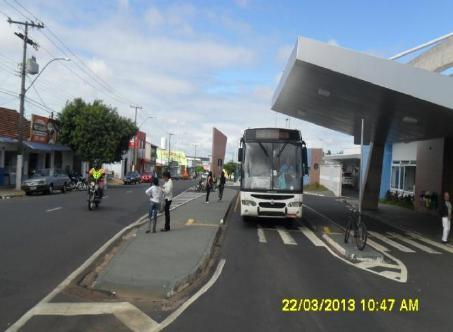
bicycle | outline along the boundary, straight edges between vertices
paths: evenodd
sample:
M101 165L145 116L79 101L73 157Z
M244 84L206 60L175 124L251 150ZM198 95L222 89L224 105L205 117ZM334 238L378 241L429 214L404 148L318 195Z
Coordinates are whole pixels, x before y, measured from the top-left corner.
M354 231L353 234L357 249L361 251L365 248L367 240L367 229L365 224L362 220L361 215L357 210L351 207L349 209L351 213L349 217L348 223L346 227L345 232L344 243L348 243L351 231L352 230Z

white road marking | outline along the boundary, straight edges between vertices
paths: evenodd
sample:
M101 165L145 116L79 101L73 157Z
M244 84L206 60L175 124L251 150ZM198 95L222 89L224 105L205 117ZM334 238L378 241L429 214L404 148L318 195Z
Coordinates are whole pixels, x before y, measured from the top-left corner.
M383 251L388 252L389 250L389 249L374 241L368 238L367 240L367 244L372 244L370 245L379 251Z
M267 243L267 242L264 231L263 231L262 227L258 225L257 227L257 231L258 239L260 243Z
M90 315L98 315L110 313L116 316L119 320L133 331L148 331L157 327L158 323L145 314L135 306L127 302L119 302L115 303L44 303L35 308L35 315L54 315L67 316Z
M50 212L56 211L62 209L62 207L58 207L54 208L46 210L47 213Z
M428 239L418 234L411 232L407 232L405 233L415 239L422 241L436 247L446 251L450 253L453 253L453 248L441 243Z
M110 196L107 195L102 197L104 198L102 199L106 199Z
M163 321L156 327L150 330L152 332L157 332L165 328L178 318L186 309L202 295L209 290L209 289L217 280L222 272L223 268L225 264L225 259L221 259L218 265L214 274L208 282L190 298L184 303L175 311L171 314Z
M125 227L109 240L102 246L93 254L78 268L74 271L64 280L52 291L47 295L37 304L20 317L17 321L6 330L6 332L14 332L18 331L35 315L34 311L41 305L49 302L59 293L71 283L75 279L91 264L102 254L106 251L109 246L118 238L131 229L145 224L148 220L148 214L144 214L144 215L131 224ZM157 215L162 215L162 212ZM184 192L180 194L181 196Z
M324 242L318 238L315 233L308 228L304 226L298 228L315 246L325 246Z
M394 241L379 233L374 232L372 231L368 231L369 234L387 244L403 252L408 253L415 253L415 251L399 243Z
M428 247L417 242L407 238L403 236L396 233L388 232L389 235L400 240L409 244L425 252L432 254L440 254L440 252L434 250L429 247Z
M290 234L290 233L283 228L279 226L277 227L277 231L285 245L297 245L297 243L294 239Z
M335 241L329 236L325 233L322 236L325 240L341 254L345 256L346 255L346 251L344 247L343 247Z
M326 244L325 248L334 256L347 264L351 265L355 267L374 274L393 280L398 282L405 283L407 282L408 275L406 266L402 262L402 261L394 257L386 252L381 252L386 256L397 263L399 268L401 272L396 275L385 273L383 272L391 272L387 271L378 272L371 269L365 268L360 266L360 264L368 263L370 262L363 262L355 264L339 255L328 246ZM329 239L334 242L327 234L323 234L323 238L327 239ZM337 246L341 247L338 243Z

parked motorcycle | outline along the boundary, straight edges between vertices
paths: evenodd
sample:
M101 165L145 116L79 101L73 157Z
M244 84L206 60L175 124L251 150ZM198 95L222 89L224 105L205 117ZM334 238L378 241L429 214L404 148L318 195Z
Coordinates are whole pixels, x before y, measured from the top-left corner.
M93 181L92 180L89 184L88 191L88 208L90 211L98 207L102 198L100 195L99 184L98 184Z

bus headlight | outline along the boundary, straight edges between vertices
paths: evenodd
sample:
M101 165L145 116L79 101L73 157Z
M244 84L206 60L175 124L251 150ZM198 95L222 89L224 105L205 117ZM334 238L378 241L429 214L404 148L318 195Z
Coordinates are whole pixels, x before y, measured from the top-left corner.
M289 205L286 206L291 207L302 207L303 203L298 201L294 201L287 204Z
M247 206L256 206L256 202L249 200L243 200L241 201L242 205Z

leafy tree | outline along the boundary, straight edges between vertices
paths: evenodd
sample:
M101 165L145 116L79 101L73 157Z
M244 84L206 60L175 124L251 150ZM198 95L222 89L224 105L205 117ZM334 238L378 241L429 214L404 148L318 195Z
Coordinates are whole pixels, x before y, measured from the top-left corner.
M231 161L227 163L223 167L230 176L232 174L237 170L238 164Z
M203 173L205 171L203 167L204 166L199 166L201 165L195 167L195 172L198 173Z
M129 141L135 134L137 129L132 121L120 116L115 108L106 105L101 101L95 101L92 103L86 103L82 99L77 98L67 104L58 116L60 127L59 138L60 142L70 146L72 150L79 154L83 160L91 161L98 159L104 162L112 162L121 160L123 154L128 148Z

